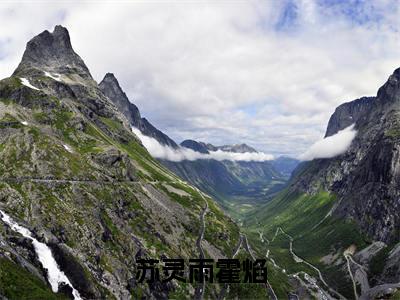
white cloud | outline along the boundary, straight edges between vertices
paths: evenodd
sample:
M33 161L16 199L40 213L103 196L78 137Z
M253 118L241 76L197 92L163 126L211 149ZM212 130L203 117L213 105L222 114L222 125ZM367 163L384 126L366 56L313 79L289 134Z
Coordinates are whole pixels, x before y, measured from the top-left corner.
M357 133L354 129L354 123L352 125L340 131L334 135L330 136L318 141L311 146L307 151L299 156L299 160L311 160L319 158L331 158L341 154L345 153L350 146Z
M248 152L242 153L235 153L219 150L215 151L210 151L209 157L216 160L223 161L221 160L242 161L256 161L260 162L265 161L272 160L274 159L273 155L264 153L262 152L252 153Z
M7 27L0 30L0 77L11 74L21 57L27 40L44 29L52 30L55 24L61 23L68 27L74 48L85 61L96 79L100 81L106 72L114 72L130 98L154 125L176 140L191 139L208 141L215 144L248 143L265 152L297 155L303 152L322 135L330 115L338 104L367 95L374 95L379 87L399 64L400 26L399 6L397 1L341 1L332 3L324 1L221 1L213 3L198 1L181 2L101 1L94 2L58 1L51 4L47 1L0 4L0 18ZM293 6L293 15L285 13ZM275 140L279 132L281 140Z
M191 161L203 159L212 159L220 161L226 160L237 161L265 161L274 159L272 155L260 152L256 153L238 153L228 152L220 150L216 151L212 151L208 154L200 153L188 148L182 147L175 149L161 144L155 139L151 137L143 135L138 128L132 128L132 130L153 157L160 159L163 159L176 162L187 160Z

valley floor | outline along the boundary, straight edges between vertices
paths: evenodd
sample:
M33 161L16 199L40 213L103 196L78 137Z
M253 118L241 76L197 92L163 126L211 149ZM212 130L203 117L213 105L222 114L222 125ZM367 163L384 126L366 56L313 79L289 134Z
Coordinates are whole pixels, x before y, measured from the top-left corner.
M327 193L321 193L314 196L293 195L283 192L280 197L276 198L264 208L261 204L257 210L239 211L238 215L241 220L242 231L246 233L246 242L254 247L255 255L260 258L265 257L268 261L270 269L269 282L278 298L301 299L375 299L380 296L389 299L399 299L400 282L376 282L377 275L371 269L371 263L358 261L360 251L373 243L360 234L356 226L350 222L344 222L334 219L331 215L336 200L334 196ZM389 249L396 250L394 245L390 245L382 249ZM374 260L374 255L369 258Z

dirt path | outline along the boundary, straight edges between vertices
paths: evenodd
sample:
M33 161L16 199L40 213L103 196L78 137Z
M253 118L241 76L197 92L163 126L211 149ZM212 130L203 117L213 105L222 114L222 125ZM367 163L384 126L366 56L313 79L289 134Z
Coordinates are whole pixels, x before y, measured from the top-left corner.
M115 179L105 180L96 180L84 179L80 180L70 179L54 179L27 177L23 177L19 178L0 178L0 182L2 181L7 182L11 182L20 183L30 181L28 182L43 183L58 183L62 184L69 183L92 183L105 184L122 183L120 182L127 183L137 183L140 181L126 180L119 180Z

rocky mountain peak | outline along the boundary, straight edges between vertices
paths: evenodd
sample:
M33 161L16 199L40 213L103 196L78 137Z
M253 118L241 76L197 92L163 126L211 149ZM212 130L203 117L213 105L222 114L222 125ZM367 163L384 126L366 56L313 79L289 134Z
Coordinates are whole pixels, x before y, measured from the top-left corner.
M400 68L397 68L384 84L380 87L375 97L364 97L348 102L344 103L336 108L329 121L326 132L325 137L327 137L335 134L339 131L349 126L354 123L356 124L356 128L364 126L369 122L369 115L373 114L382 116L386 112L394 109L398 111L398 104L400 101Z
M198 141L187 139L189 140L184 140L180 145L183 147L188 148L200 153L206 154L210 153L209 152L207 148L207 145L201 142L196 142Z
M117 79L113 73L106 73L103 79L104 82L109 82L119 86L119 83Z
M137 128L145 135L155 138L159 142L164 145L169 146L173 148L178 148L177 144L170 138L151 124L147 119L141 117L140 111L136 105L131 102L126 94L121 87L117 79L113 73L107 73L104 77L102 81L100 82L99 87L103 94L109 98L123 114L128 120L132 126Z
M129 103L129 99L125 93L122 89L117 79L113 73L107 73L102 80L99 85L100 87L106 94L108 97L111 93L114 96L109 98L115 98L113 97L117 96L122 98L120 100L126 103Z
M46 30L33 38L28 42L20 64L15 71L13 75L20 76L34 75L34 74L46 72L51 72L59 74L77 74L86 79L92 79L89 70L81 58L74 51L72 47L68 30L61 25L57 25L52 33Z
M257 151L253 148L244 143L240 144L228 145L225 145L217 147L219 149L223 151L239 153L257 153Z
M378 90L377 97L378 98L380 103L384 104L397 102L400 98L400 68L397 68L389 77L385 84Z
M130 102L127 96L120 86L117 79L113 73L107 73L104 77L102 81L100 82L99 87L102 91L118 108L128 119L132 126L138 127L141 120L141 116L139 110L136 105Z
M335 134L339 131L361 120L366 118L368 111L370 111L373 104L376 98L374 97L363 97L356 100L349 102L343 104L337 107L332 115L329 120L325 136L326 138Z
M181 143L181 146L192 149L193 150L202 153L209 153L209 151L218 151L218 150L227 152L240 153L258 153L256 152L258 151L244 143L240 144L228 145L216 146L210 143L205 143L197 141L191 140L186 140Z

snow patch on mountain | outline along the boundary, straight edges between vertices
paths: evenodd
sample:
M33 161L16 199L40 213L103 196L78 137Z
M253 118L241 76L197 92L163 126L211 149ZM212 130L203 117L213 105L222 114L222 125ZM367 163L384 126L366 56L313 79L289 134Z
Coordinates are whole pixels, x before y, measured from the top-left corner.
M63 144L64 149L71 153L73 153L73 151L70 146L69 146L65 144Z
M36 90L40 90L39 88L35 87L30 83L28 79L21 77L20 79L22 84L32 89Z
M55 74L51 74L51 73L45 71L44 73L45 75L46 76L60 82L61 80L61 75L56 73Z

